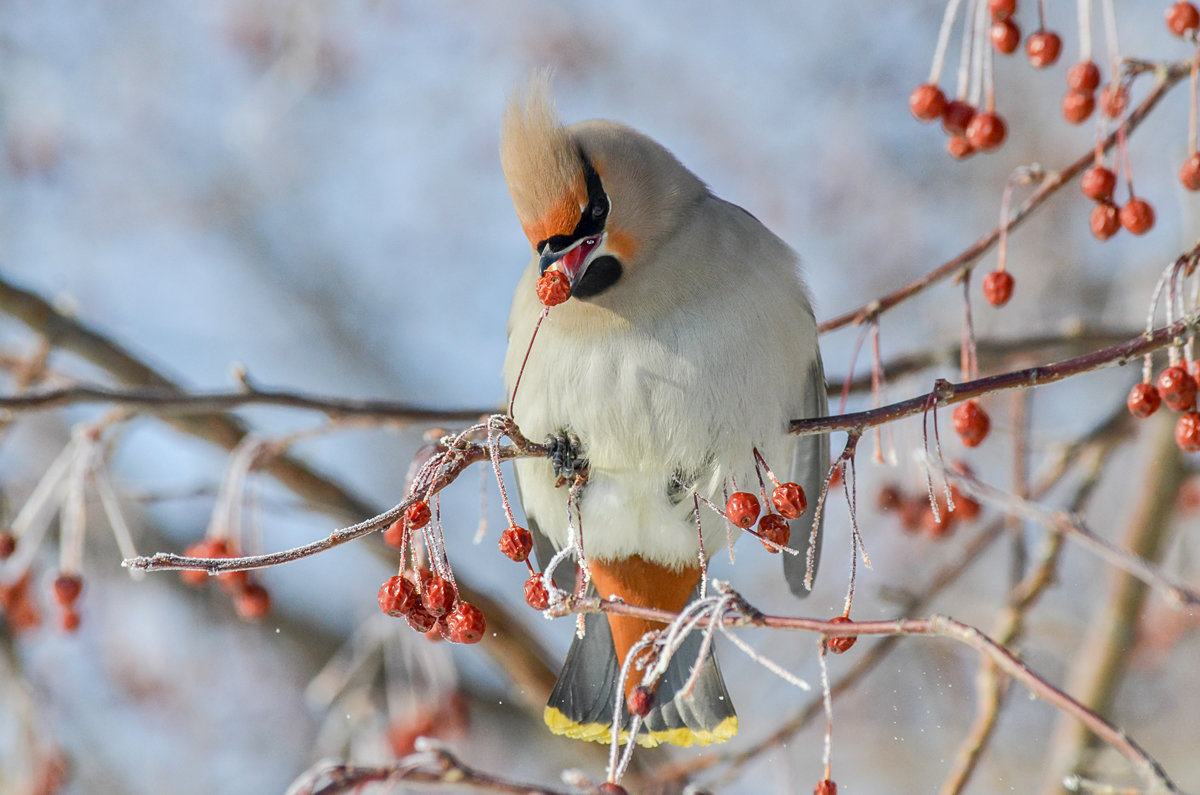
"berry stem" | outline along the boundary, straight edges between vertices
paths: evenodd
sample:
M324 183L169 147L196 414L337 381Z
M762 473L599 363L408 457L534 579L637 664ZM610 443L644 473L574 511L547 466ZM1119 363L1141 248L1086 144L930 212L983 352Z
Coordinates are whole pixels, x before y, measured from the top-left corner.
M1190 76L1191 90L1189 98L1188 141L1188 150L1189 154L1200 151L1200 143L1198 145L1197 126L1200 115L1200 47L1198 47L1192 61Z
M887 396L885 373L881 355L880 335L878 318L873 318L871 324L872 359L871 386L873 398L873 407L878 408L886 402ZM895 463L896 457L892 428L887 428L888 438L888 448L886 456L884 452L883 428L876 428L874 460L877 464Z
M817 639L818 651L818 657L821 677L822 691L822 701L826 721L824 737L823 754L824 776L826 780L831 779L832 736L833 728L833 718L832 697L826 658L826 642L824 636Z
M549 311L549 307L544 307L535 325L516 380L510 400L507 413L510 417L514 417L514 411L515 401L525 367L532 349L533 344L542 323L548 315Z
M699 564L701 572L699 598L702 599L706 598L708 581L707 572L707 557L704 546L702 521L701 519L698 495L693 493L694 508L693 513L696 529L698 541L698 550ZM757 450L755 452L757 456Z
M1127 145L1125 124L1123 120L1117 130L1117 158L1119 165L1123 170L1125 176L1128 194L1130 200L1135 199L1135 194L1132 179L1131 168Z
M1038 12L1038 30L1040 31L1045 29L1045 15L1044 0L1038 0L1037 4Z
M1086 62L1092 61L1091 9L1091 0L1078 0L1077 7L1077 16L1080 44L1080 62Z
M953 23L957 15L958 10L961 5L961 0L948 0L939 32L928 83L937 85L944 67L946 54Z
M964 34L970 43L969 57L970 71L970 103L977 108L981 105L983 98L985 53L990 53L992 48L988 46L987 37L988 23L987 2L978 2L975 7L975 12L972 27Z
M970 84L970 68L973 22L970 10L963 14L962 40L956 90L956 98L967 100Z
M1113 0L1102 0L1102 7L1106 41L1111 69L1111 81L1115 82L1118 78L1120 67L1120 50L1118 40L1118 32Z

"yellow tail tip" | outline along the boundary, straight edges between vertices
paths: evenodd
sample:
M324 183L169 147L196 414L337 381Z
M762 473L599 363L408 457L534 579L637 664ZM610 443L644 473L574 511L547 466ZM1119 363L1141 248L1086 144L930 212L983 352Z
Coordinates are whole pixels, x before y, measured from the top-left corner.
M736 735L738 728L737 716L730 716L721 721L713 730L695 730L685 727L657 731L639 730L636 743L644 747L655 747L663 743L684 747L724 742ZM582 723L572 720L555 707L547 706L544 711L544 721L552 733L575 739L607 744L611 742L611 725L606 723ZM623 745L629 743L629 732L622 730L618 742Z

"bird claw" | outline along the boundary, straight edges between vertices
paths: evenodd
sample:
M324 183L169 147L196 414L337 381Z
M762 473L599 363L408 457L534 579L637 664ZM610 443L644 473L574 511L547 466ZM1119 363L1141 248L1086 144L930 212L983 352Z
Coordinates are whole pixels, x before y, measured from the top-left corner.
M549 455L556 478L555 486L559 487L574 482L579 479L586 479L588 472L588 462L583 456L580 441L574 434L565 431L561 431L546 438L545 446L549 448Z

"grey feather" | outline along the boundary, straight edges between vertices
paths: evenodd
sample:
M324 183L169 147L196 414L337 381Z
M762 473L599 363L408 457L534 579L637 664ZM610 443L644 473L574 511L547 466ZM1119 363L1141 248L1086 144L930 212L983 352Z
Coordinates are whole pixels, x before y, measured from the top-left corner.
M828 435L800 436L795 446L790 478L803 487L809 503L808 510L799 518L791 522L793 547L799 549L800 554L795 556L787 554L782 555L785 577L792 592L799 597L806 597L809 592L805 585L807 566L808 546L814 513L829 465L830 447ZM828 412L827 388L821 359L818 355L809 366L804 386L804 407L801 418L826 416ZM814 581L820 556L824 519L823 513L816 537L813 559Z

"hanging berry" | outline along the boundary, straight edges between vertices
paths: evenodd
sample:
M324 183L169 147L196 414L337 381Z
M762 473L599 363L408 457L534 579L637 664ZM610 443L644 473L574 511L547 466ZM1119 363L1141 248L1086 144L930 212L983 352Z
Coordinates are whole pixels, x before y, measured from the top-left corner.
M1098 89L1101 79L1101 74L1098 66L1093 61L1084 61L1073 64L1069 69L1067 75L1068 88L1073 91L1093 93Z
M802 515L807 509L807 500L804 490L798 483L788 482L777 485L772 492L772 503L778 513L788 519L795 519Z
M1167 27L1174 35L1182 37L1200 28L1200 11L1193 3L1181 1L1174 4L1165 13Z
M948 153L956 160L963 160L975 153L975 149L965 135L954 135L948 139L947 146Z
M1130 199L1119 211L1120 222L1123 227L1134 234L1139 235L1145 234L1153 227L1155 220L1155 214L1152 206L1143 199L1134 197Z
M1091 213L1089 224L1093 236L1102 241L1110 238L1120 230L1121 224L1118 208L1110 201L1106 200L1096 204Z
M1007 55L1014 53L1020 42L1020 29L1012 19L992 23L990 31L990 39L993 47L997 52Z
M81 593L83 585L81 577L74 574L59 574L53 582L53 594L58 605L64 609L68 610L73 608Z
M536 288L539 299L545 306L551 307L561 304L570 298L570 285L565 275L558 271L547 271L538 279Z
M1195 407L1197 392L1197 383L1186 371L1182 366L1171 366L1164 369L1160 374L1157 380L1157 390L1163 401L1167 406L1176 411L1189 411Z
M1116 176L1113 171L1099 164L1088 169L1082 176L1080 186L1083 194L1094 201L1102 202L1111 200L1116 184Z
M535 610L544 610L548 608L549 604L549 595L541 574L534 574L527 579L524 585L524 594L527 604Z
M972 399L960 404L953 413L953 424L964 445L968 447L978 446L986 437L990 428L990 418L977 401Z
M832 779L823 779L817 783L814 789L814 795L837 795L837 785Z
M1179 180L1186 189L1190 191L1200 191L1200 151L1194 153L1184 162L1179 171Z
M1006 125L1002 117L998 114L990 112L983 112L975 115L970 122L966 131L967 139L973 148L985 152L993 151L1002 145L1006 137Z
M1118 119L1123 114L1127 104L1128 96L1127 90L1118 83L1109 83L1100 91L1100 107L1103 114L1110 119Z
M771 553L777 553L781 551L764 542L769 541L779 546L786 546L790 539L790 527L786 519L778 514L768 513L759 521L758 532L763 542L764 547Z
M417 604L404 615L407 622L412 629L421 633L426 633L435 628L438 621L438 617L434 615L423 607L421 604Z
M950 135L962 135L966 133L967 128L976 114L976 109L969 103L960 99L955 99L946 103L942 116L943 129Z
M394 617L402 617L420 602L416 587L410 579L402 575L397 575L388 579L381 587L378 594L378 602L381 610L388 615Z
M1095 108L1095 98L1093 92L1069 91L1064 95L1061 108L1064 119L1073 124L1081 124L1091 116Z
M645 685L638 685L631 689L627 697L626 705L630 714L639 716L644 718L650 713L655 701L654 693Z
M1145 383L1138 383L1131 390L1127 400L1127 408L1133 416L1141 418L1149 417L1157 411L1162 401L1162 397L1157 389L1153 384Z
M448 639L456 643L471 644L478 643L483 637L486 630L486 623L482 612L475 606L467 602L460 602L445 620L448 630Z
M1016 0L988 0L988 10L993 21L1003 21L1011 17L1016 11L1017 4Z
M436 617L442 616L453 608L458 599L453 586L448 579L434 575L421 585L421 602L426 611Z
M826 637L825 644L827 648L831 653L840 654L844 653L850 649L856 642L857 636L838 636L834 637ZM850 624L854 623L846 616L839 616L834 618L830 619L830 623L840 623Z
M747 492L736 492L730 496L726 504L726 515L733 524L741 528L746 529L753 527L757 520L760 512L760 505L758 500L754 495Z
M1004 306L1011 298L1014 285L1014 280L1010 273L1006 271L997 270L989 273L983 278L982 289L985 298L992 306L999 307Z
M427 503L423 501L417 501L408 506L405 512L405 519L413 529L420 529L426 526L431 519L431 512Z
M505 530L501 535L499 541L499 548L504 555L514 561L521 562L527 560L533 545L533 538L529 530L514 525Z
M919 85L910 95L909 102L910 110L914 117L921 121L932 121L941 117L946 105L946 99L940 88L934 83Z
M1051 31L1039 30L1028 38L1026 44L1026 52L1030 62L1035 68L1045 68L1055 63L1061 52L1062 43L1060 37Z
M270 612L271 602L269 591L259 583L250 581L235 594L234 603L235 610L242 621L256 621L262 619Z

